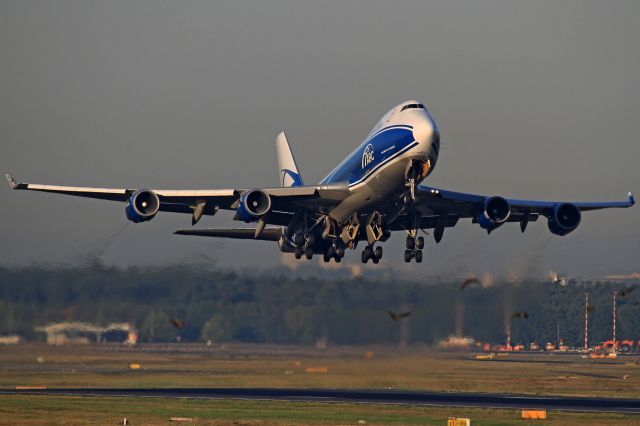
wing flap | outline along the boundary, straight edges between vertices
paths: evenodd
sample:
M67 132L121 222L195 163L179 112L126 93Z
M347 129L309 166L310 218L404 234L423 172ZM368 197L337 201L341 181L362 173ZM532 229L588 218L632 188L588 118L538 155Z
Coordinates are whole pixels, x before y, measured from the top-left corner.
M438 215L421 216L420 221L420 229L435 229L441 222L443 227L454 227L460 219L460 216L456 214L449 214L443 219ZM406 230L411 229L414 224L412 216L399 216L394 222L390 224L390 231Z

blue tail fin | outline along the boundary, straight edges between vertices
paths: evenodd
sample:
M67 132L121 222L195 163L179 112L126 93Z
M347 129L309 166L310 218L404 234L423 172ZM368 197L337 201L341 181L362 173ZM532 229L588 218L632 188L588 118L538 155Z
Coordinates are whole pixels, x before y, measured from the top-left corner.
M276 144L280 181L280 185L283 187L292 187L303 186L303 181L292 153L285 134L286 133L282 132L277 137Z

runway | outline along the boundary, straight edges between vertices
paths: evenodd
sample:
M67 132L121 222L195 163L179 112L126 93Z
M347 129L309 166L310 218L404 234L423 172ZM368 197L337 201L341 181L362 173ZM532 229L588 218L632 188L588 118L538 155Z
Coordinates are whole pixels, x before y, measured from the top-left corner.
M439 406L472 407L518 409L539 409L594 412L612 412L640 414L640 399L597 398L577 397L540 397L520 395L472 393L451 393L387 390L316 389L233 388L57 388L24 390L14 389L1 389L0 394L49 395L100 397L163 398L232 399L300 401L313 402L334 402Z

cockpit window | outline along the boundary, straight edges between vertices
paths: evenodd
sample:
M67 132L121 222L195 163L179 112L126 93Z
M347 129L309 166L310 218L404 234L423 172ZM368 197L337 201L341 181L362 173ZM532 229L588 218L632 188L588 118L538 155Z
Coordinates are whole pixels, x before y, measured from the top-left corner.
M403 111L407 109L425 109L425 108L423 104L407 104L409 105L406 105L400 110Z

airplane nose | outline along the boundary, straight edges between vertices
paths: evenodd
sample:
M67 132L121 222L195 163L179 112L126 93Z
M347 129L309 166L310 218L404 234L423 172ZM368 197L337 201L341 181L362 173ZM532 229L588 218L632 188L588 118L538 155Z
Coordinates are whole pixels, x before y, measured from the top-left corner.
M415 121L413 127L413 131L414 139L422 146L426 149L428 149L434 137L437 130L434 124L429 118L425 116Z

